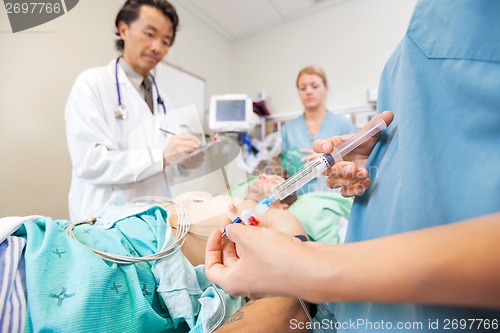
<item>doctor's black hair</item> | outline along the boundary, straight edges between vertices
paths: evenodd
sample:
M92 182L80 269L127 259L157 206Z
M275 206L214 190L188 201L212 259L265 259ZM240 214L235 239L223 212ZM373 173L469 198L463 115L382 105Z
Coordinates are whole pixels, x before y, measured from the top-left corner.
M118 13L115 21L115 25L118 30L114 33L120 38L115 41L115 46L118 51L123 52L124 48L124 41L120 37L118 29L119 22L124 21L129 27L139 16L141 6L145 5L154 7L162 12L172 22L173 32L171 43L171 46L174 42L179 22L179 20L177 12L174 6L166 0L127 0Z

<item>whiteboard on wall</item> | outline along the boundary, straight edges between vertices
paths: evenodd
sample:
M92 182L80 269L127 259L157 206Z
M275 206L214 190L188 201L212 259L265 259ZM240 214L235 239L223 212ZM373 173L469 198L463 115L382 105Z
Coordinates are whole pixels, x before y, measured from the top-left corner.
M205 126L205 89L206 83L204 79L179 67L162 60L155 68L155 79L162 92L166 94L170 100L175 110L182 111L177 113L177 117L180 124L186 126L191 133L203 133ZM182 112L183 108L194 104L196 113L190 112Z

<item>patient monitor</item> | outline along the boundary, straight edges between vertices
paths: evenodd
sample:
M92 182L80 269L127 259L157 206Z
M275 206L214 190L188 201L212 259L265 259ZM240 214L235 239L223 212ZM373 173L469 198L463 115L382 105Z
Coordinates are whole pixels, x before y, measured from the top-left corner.
M252 130L256 123L257 117L253 112L253 107L251 98L247 95L241 94L227 94L223 95L215 95L211 96L209 111L209 128L214 131L239 132L248 132Z

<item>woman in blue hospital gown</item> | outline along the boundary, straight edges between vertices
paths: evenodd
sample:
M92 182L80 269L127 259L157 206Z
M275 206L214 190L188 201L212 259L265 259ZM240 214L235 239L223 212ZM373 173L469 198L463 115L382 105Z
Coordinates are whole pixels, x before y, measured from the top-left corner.
M500 316L500 255L498 244L500 237L500 52L500 0L420 0L416 6L407 33L389 60L382 75L379 93L379 110L393 110L377 115L390 124L375 144L375 139L356 149L353 162L340 163L332 169L351 168L352 172L370 172L369 177L360 182L356 179L330 177L327 182L330 186L343 185L343 195L359 195L354 201L346 243L342 245L319 246L299 243L277 233L267 234L259 230L237 225L227 227L227 237L238 245L237 257L233 246L221 247L219 234L213 233L207 251L212 254L224 250L226 258L238 258L236 262L225 260L207 262L207 276L234 294L258 296L281 295L294 295L313 302L329 302L339 332L453 332L498 332ZM343 139L336 137L314 143L315 152L328 152ZM257 252L263 245L267 251Z
M311 148L314 141L318 139L324 139L333 136L354 133L355 128L351 121L326 109L325 102L329 87L325 73L319 66L311 65L303 68L298 74L296 84L300 98L304 107L304 113L295 119L290 121L283 126L281 132L282 144L282 152L280 157L281 163L289 177L299 171L305 164L318 156L313 152ZM329 190L325 183L325 177L320 176L307 184L297 192L299 195L313 191Z

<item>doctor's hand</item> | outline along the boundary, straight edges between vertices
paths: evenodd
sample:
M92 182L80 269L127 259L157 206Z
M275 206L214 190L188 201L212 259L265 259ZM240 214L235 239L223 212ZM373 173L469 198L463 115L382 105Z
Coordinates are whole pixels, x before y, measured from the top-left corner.
M195 169L197 168L204 162L205 158L205 153L203 152L199 152L185 160L180 163L184 168L191 169Z
M368 172L365 168L366 162L381 134L377 134L347 155L343 157L343 161L335 164L331 168L327 169L324 173L328 178L326 182L330 188L342 188L341 193L344 197L350 197L363 194L371 184L371 180L368 176ZM339 145L351 137L351 135L344 135L332 137L324 140L318 140L313 143L313 151L320 153L332 153L333 147ZM392 111L385 111L372 118L380 118L384 120L388 127L394 118Z
M168 144L163 151L163 163L164 167L168 166L185 157L195 149L201 146L201 141L193 135L189 134L179 134L174 136ZM195 168L201 164L202 160L189 161L193 158L190 158L182 163L187 163L187 168L193 168L193 165L196 165ZM194 163L198 161L198 165ZM193 162L193 164L188 163Z
M300 296L304 284L300 272L309 272L312 267L303 267L314 262L313 246L309 246L298 239L286 234L272 229L247 226L236 224L231 224L226 227L227 240L223 240L221 231L217 229L212 232L207 243L205 258L205 267L207 278L234 296L246 296L254 299L271 296Z

